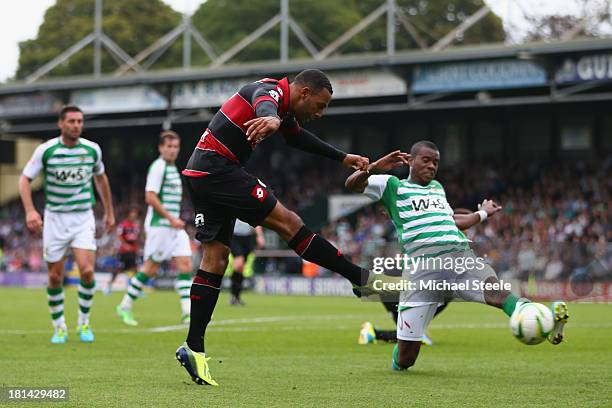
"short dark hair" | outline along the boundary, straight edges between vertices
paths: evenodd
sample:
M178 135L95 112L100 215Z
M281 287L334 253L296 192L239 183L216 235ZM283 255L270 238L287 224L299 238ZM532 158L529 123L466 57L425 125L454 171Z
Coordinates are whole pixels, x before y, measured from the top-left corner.
M70 112L78 112L83 113L83 112L78 106L69 104L70 105L67 105L63 106L59 113L59 117L58 115L59 120L64 120L67 113Z
M313 91L313 92L317 93L326 88L332 95L333 93L332 86L327 76L321 71L317 69L307 69L297 74L293 82L310 87Z
M171 130L168 130L161 132L159 138L159 143L158 143L160 146L165 144L166 140L180 140L180 136L175 132Z
M417 156L421 149L424 148L429 148L435 151L439 151L438 147L432 142L427 140L423 140L418 142L417 142L411 147L410 151L410 155L413 157Z

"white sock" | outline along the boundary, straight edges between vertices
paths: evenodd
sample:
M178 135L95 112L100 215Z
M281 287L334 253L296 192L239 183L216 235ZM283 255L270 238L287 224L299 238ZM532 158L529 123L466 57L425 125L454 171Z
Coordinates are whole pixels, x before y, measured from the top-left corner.
M132 308L133 303L133 299L126 293L123 298L120 304L120 308L124 310L131 310Z

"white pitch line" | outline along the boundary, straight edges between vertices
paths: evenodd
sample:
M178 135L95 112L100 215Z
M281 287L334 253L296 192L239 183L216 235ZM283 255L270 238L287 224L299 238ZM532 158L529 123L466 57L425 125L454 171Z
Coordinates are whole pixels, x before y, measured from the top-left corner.
M220 320L211 322L210 326L210 330L218 332L244 332L255 331L259 332L274 331L295 331L312 330L312 327L308 327L301 325L295 325L271 328L261 327L218 327L221 326L229 326L237 324L255 324L291 321L319 321L334 320L344 318L364 318L364 315L346 314L348 315L306 316L276 316ZM187 330L188 325L174 325L149 328L98 329L94 330L97 333L120 334L141 333L156 333ZM439 324L435 323L430 326L433 329L448 329L452 330L459 329L501 329L509 327L506 323L446 323ZM48 334L50 330L44 330L36 329L32 330L6 329L0 329L0 334L13 335L38 334ZM612 323L570 323L569 328L604 328L612 328ZM326 327L322 330L344 330L348 328L346 325L338 326L332 328Z

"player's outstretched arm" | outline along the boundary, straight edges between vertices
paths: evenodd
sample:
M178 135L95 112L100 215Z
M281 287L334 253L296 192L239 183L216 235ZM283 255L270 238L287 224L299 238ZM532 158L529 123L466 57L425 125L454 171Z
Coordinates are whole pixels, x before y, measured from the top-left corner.
M112 196L109 182L107 177L105 173L98 175L94 175L94 183L99 194L103 205L105 214L104 217L107 232L111 230L115 225L115 221L114 210L112 200Z
M28 229L35 233L41 233L43 225L42 219L40 215L35 208L33 203L31 190L30 179L24 175L21 175L19 181L19 191L25 214L26 214L26 222Z
M404 165L408 165L409 154L397 150L384 156L373 163L369 164L365 170L358 170L348 177L345 183L345 187L349 190L356 193L363 193L368 184L368 177L372 174L385 172Z
M296 125L288 131L282 131L285 140L288 145L297 149L338 161L347 167L357 170L365 170L370 162L368 158L361 156L352 154L348 154L337 148L322 140L312 133L305 129L299 127Z
M502 209L503 208L492 200L485 199L482 204L479 204L478 211L468 214L457 214L453 215L453 217L457 226L460 230L465 230L481 222L482 222Z

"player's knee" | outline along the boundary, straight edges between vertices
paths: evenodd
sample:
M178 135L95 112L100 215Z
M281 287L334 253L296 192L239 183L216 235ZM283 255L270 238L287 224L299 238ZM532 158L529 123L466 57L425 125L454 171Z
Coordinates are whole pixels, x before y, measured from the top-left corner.
M499 290L485 290L483 292L485 303L492 306L496 307L501 308L504 301L510 293L509 291ZM485 280L485 283L495 283L499 281L495 278L492 277Z
M223 273L226 269L228 265L230 249L226 246L220 243L203 244L203 253L204 255L200 264L200 269L214 273Z
M80 272L80 279L87 283L91 283L94 279L94 273L93 266L88 266L83 268Z
M291 239L300 229L304 224L301 218L293 211L287 210L286 215L282 221L279 226L280 231L277 231L281 236L287 240Z
M304 224L300 217L294 212L288 209L278 202L277 205L269 216L264 221L262 225L273 230L279 234L283 240L288 241L295 235Z
M61 287L63 282L62 275L59 273L53 273L50 271L48 276L49 284L50 287Z

